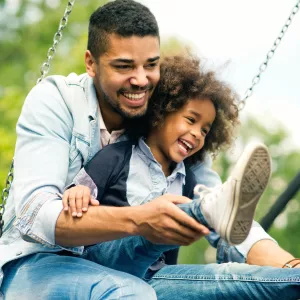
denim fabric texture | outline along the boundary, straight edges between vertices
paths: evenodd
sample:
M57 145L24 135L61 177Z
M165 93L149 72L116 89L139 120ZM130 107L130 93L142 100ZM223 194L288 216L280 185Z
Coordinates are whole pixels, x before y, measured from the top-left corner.
M85 259L69 256L61 256L56 254L42 253L37 253L13 262L9 265L4 267L5 281L1 289L7 300L14 300L18 299L27 300L48 300L65 300L76 299L81 300L100 299L104 300L109 299L139 300L143 299L148 300L153 300L157 299L154 291L149 285L139 278L98 265Z
M4 218L5 226L3 235L0 240L0 285L3 279L2 267L10 261L17 260L5 267L5 281L1 291L6 291L10 285L10 292L18 292L21 288L28 293L28 299L33 299L32 284L33 276L37 292L34 296L38 297L45 287L42 283L46 274L59 273L60 277L50 277L54 280L46 283L56 283L61 288L69 283L80 279L72 279L70 264L78 264L74 261L83 253L84 247L65 248L55 244L55 225L62 208L60 193L63 193L65 186L69 185L79 171L100 149L100 135L98 115L98 103L92 79L86 74L78 76L72 72L68 77L58 76L50 76L34 87L26 98L17 126L17 140L15 152L15 177L6 207ZM194 166L193 170L198 182L211 187L221 183L219 177L211 168L211 160L208 156L205 161ZM71 262L58 264L52 257L56 257L54 252L65 250L74 254L74 258ZM265 232L263 236L252 235L255 242L263 238L269 238ZM245 254L232 247L234 252L239 253L245 258ZM80 264L92 264L87 260L81 260ZM214 243L218 243L219 237L213 236ZM58 273L54 272L58 267ZM76 270L73 274L79 274ZM25 296L18 299L26 299Z
M158 299L165 300L175 300L179 299L196 300L202 299L207 300L291 300L300 299L300 269L284 269L269 267L262 267L239 263L225 263L223 264L191 265L180 265L166 266L153 274L149 274L147 282L153 287L156 292Z

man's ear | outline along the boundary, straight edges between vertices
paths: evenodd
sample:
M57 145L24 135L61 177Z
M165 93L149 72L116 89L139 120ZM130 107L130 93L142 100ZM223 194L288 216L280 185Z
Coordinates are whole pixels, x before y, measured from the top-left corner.
M86 50L85 55L85 59L86 71L89 75L91 77L95 77L96 73L96 64L95 60L93 56L89 50Z

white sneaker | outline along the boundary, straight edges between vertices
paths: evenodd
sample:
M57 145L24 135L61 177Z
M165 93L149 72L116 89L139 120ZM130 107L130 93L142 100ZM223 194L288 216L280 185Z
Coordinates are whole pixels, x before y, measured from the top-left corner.
M271 172L271 159L267 148L264 144L258 143L251 143L246 148L236 164L229 178L224 184L214 188L208 188L202 185L197 185L194 190L194 194L200 196L201 204L201 210L208 224L226 241L230 244L234 245L242 243L248 235L251 228L256 207L258 202L268 183Z

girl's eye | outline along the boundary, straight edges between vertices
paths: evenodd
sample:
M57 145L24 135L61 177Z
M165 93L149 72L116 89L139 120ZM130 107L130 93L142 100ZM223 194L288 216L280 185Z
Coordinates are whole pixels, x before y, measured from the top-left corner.
M196 123L195 122L195 119L191 117L187 117L186 119L192 124Z
M207 135L209 131L208 130L204 128L203 130L202 128L202 133L205 137Z

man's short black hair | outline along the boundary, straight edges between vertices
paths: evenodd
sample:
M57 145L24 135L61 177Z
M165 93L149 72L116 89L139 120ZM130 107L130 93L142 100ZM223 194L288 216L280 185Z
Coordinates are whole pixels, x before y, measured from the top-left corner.
M159 37L159 30L157 22L154 16L146 6L132 0L115 0L117 1L110 2L99 8L91 15L89 24L88 41L88 49L94 57L96 59L107 50L108 42L108 35L112 34L116 34L122 37L130 37L134 35L139 37L150 36Z

